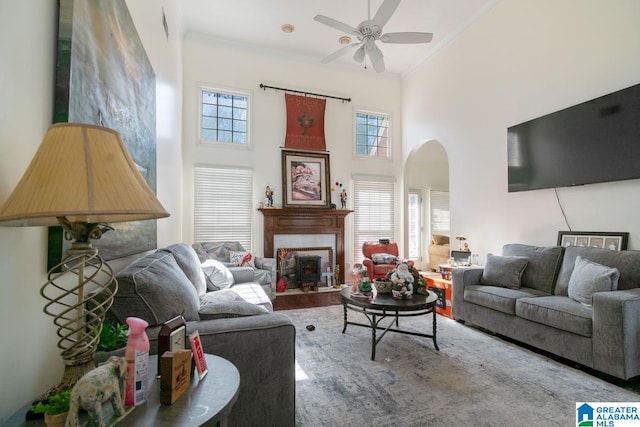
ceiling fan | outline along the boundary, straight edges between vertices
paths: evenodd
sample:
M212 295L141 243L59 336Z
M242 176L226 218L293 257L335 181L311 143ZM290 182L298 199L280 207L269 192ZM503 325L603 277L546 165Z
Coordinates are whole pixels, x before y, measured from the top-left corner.
M375 42L379 40L384 43L429 43L433 37L433 33L415 32L405 32L383 33L383 28L398 7L400 0L384 0L372 20L371 17L371 1L368 0L368 19L362 22L355 28L349 25L323 15L315 15L314 20L345 33L356 36L359 41L342 48L322 59L320 63L328 63L344 55L354 48L358 47L353 56L354 61L362 63L367 55L375 71L379 73L385 71L384 55Z

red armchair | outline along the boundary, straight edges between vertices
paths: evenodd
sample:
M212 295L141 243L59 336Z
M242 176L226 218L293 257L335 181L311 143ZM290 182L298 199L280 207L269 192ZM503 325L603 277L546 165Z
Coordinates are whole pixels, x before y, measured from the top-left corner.
M363 264L367 270L368 275L371 281L380 278L385 278L388 272L394 269L400 263L405 261L399 257L399 251L396 243L391 243L385 244L371 241L369 242L364 242L362 248L362 252L364 256ZM413 261L406 261L408 265L413 265Z

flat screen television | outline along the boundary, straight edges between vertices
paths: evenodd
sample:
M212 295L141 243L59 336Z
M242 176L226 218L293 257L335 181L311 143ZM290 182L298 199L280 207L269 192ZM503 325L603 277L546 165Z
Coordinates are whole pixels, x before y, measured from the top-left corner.
M508 191L512 192L580 185L640 178L640 83L628 88L552 113L508 128L507 142L508 158Z

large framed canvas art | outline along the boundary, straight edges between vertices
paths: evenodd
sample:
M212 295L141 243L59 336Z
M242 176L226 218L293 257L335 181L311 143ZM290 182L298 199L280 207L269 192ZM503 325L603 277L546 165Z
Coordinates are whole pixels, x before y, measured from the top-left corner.
M59 0L59 18L56 75L55 110L54 122L76 122L100 125L117 130L138 168L153 191L156 192L156 91L155 74L137 32L124 0ZM105 260L118 258L153 249L157 246L156 220L113 224L114 229L93 242ZM49 231L49 268L57 264L70 244L63 239L61 227L51 227Z

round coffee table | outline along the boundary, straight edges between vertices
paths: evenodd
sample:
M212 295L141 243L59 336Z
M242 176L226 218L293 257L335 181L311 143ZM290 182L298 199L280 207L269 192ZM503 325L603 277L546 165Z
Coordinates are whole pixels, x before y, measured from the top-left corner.
M435 349L439 351L436 339L437 324L436 317L436 311L437 295L429 290L429 295L414 295L409 299L403 300L394 298L388 294L377 295L372 299L352 295L351 290L348 286L341 291L341 298L344 310L344 325L342 333L345 333L348 324L370 328L372 332L372 345L371 360L375 360L376 350L376 345L388 331L424 337L432 338ZM433 316L432 334L427 334L399 329L399 318L425 315L431 312ZM369 324L348 321L348 309L364 314L369 321ZM380 322L387 317L394 318L387 327L378 326ZM377 338L376 330L383 330L382 334ZM396 328L390 328L395 324Z

